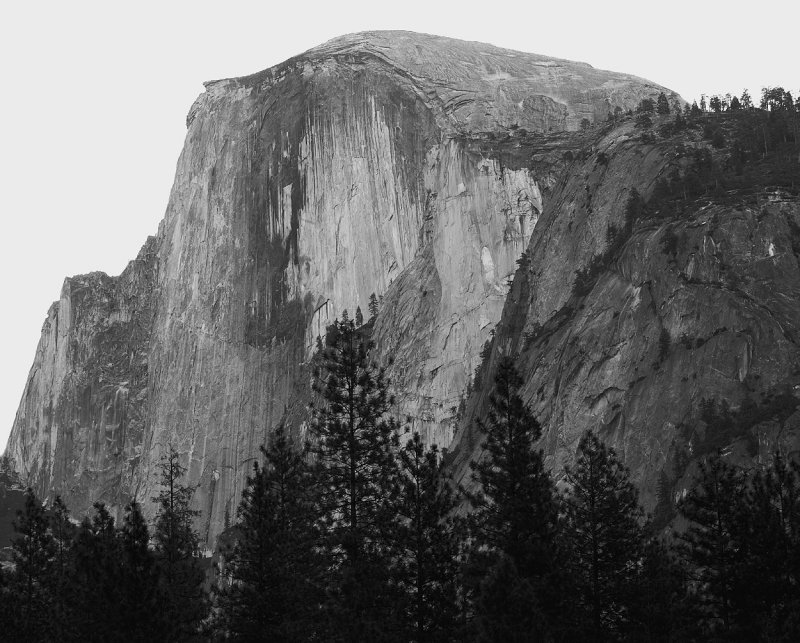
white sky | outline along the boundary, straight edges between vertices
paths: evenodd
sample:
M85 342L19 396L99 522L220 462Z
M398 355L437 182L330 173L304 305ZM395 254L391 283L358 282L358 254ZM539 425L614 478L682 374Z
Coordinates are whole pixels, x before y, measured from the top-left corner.
M716 0L659 2L599 0L588 2L456 2L406 0L269 2L160 0L156 2L33 1L4 3L0 13L0 186L2 306L0 318L0 451L4 448L50 303L57 299L65 276L98 270L117 275L137 253L148 234L154 234L163 215L185 133L185 116L206 80L243 75L264 69L338 35L370 29L404 29L491 43L499 46L587 62L595 67L636 74L673 89L690 101L704 93L739 93L747 86L755 99L763 85L781 85L796 93L800 87L796 32L791 0L762 0L755 5Z

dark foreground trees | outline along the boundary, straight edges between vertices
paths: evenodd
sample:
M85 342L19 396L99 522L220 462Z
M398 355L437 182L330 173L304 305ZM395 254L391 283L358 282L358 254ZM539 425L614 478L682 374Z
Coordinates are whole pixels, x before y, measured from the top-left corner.
M768 467L751 475L715 456L701 465L697 483L678 508L690 525L681 536L681 551L692 577L691 604L695 607L694 622L698 635L731 640L796 640L800 635L800 622L796 611L800 603L800 466L777 453Z
M484 458L473 464L473 478L481 490L471 498L474 508L472 518L472 544L468 569L468 589L472 602L473 629L480 640L537 640L553 635L558 594L551 589L558 586L556 540L558 511L552 479L545 469L541 451L533 447L542 430L518 393L523 381L509 358L505 358L499 365L486 423L480 422L479 426L486 435Z
M401 634L403 640L423 642L462 640L463 630L460 620L459 571L459 558L462 534L462 525L455 515L459 502L448 477L436 445L426 448L419 434L415 433L399 453L400 471L400 485L398 497L398 528L395 535L393 574L399 585L403 597L399 619L403 626Z
M575 596L573 634L582 640L610 640L621 637L628 620L645 539L643 528L644 516L638 501L638 493L629 478L629 474L613 449L606 447L591 430L580 439L575 464L567 469L566 478L569 485L564 502L564 528L569 576Z
M322 574L321 559L316 549L317 537L310 468L304 452L295 446L283 426L279 425L273 434L268 448L262 448L263 466L255 463L240 504L236 529L237 540L231 558L226 562L222 584L218 591L213 626L216 635L227 640L256 641L306 641L312 639L317 625L317 609L324 597L320 583Z
M164 636L170 640L180 640L191 637L198 631L207 611L205 595L203 590L204 574L201 567L198 536L194 528L194 519L200 513L190 507L194 489L181 481L187 470L180 463L180 455L171 446L160 462L161 490L152 500L157 503L158 509L153 537L159 574L160 610L164 618Z
M441 453L414 434L399 446L388 387L380 369L368 363L368 326L358 328L346 319L330 328L317 375L318 403L311 432L313 448L300 447L282 425L275 431L248 481L239 510L233 554L223 567L213 613L202 636L198 625L206 612L190 495L177 454L172 450L163 458L156 530L152 535L137 503L130 503L118 524L102 503L76 528L60 500L45 509L29 490L14 544L14 570L0 573L0 623L3 639L29 641L185 640L354 641L579 641L798 640L800 631L800 467L780 454L761 470L745 471L715 456L698 466L696 481L679 506L685 528L656 538L620 457L593 432L584 434L558 494L536 443L542 431L522 397L523 383L510 358L499 361L486 420L479 425L486 437L483 457L473 465L472 515L459 517L467 508L446 472Z
M397 524L395 501L399 484L395 455L397 438L396 424L388 413L391 401L383 370L368 360L369 340L345 314L342 320L334 322L328 329L315 374L315 389L319 396L311 428L314 439L313 450L317 463L319 520L322 536L321 549L327 561L325 613L328 640L391 640L390 634L401 629L396 608L402 597L389 572L394 558L392 543Z

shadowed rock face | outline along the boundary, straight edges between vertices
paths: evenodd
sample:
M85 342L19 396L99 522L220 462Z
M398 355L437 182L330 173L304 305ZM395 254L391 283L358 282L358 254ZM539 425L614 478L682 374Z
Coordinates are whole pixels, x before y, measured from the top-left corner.
M635 228L632 236L585 296L571 290L577 274L608 247L608 228L623 228L625 205L633 187L648 198L657 179L681 162L679 148L706 147L698 133L690 133L644 145L632 124L624 124L600 136L573 164L550 194L527 249L527 260L516 274L483 373L483 386L474 393L451 448L458 478L469 484L469 460L481 457L480 438L472 421L485 411L493 375L500 355L513 355L526 380L522 393L544 428L540 444L558 478L571 461L582 433L591 428L623 455L642 491L647 510L655 508L657 487L662 472L677 495L687 488L693 459L702 454L697 435L685 429L698 424L701 398L726 402L735 410L747 401L758 407L779 393L788 395L787 417L779 423L769 417L742 435L733 435L719 447L737 461L767 460L778 447L789 453L800 448L800 400L800 203L796 197L776 191L726 194L699 200L681 217L654 218Z
M587 65L454 40L403 32L374 32L338 38L268 70L246 77L208 83L187 116L188 132L165 217L157 234L120 277L91 274L66 280L61 299L51 308L7 449L23 477L44 497L61 493L75 512L86 511L96 499L122 506L132 496L145 501L156 493L157 462L169 444L182 452L201 512L201 536L210 544L234 512L247 474L270 429L283 419L299 428L306 415L310 377L306 364L317 336L344 310L367 312L370 294L384 297L374 327L378 358L395 357L389 373L399 392L398 413L430 441L449 446L456 427L459 407L483 347L499 320L516 264L565 169L562 153L586 143L576 131L582 119L600 120L617 107L625 109L667 90L634 77L596 70ZM564 289L557 278L546 287Z

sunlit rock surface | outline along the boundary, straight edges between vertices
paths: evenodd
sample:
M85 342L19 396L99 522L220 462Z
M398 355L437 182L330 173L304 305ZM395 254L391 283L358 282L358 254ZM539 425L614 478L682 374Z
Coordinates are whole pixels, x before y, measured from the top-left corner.
M567 168L562 152L581 145L581 121L602 122L610 112L631 109L644 97L655 98L664 88L631 76L596 70L590 66L473 43L404 32L376 32L344 36L253 76L210 82L187 114L188 133L164 220L135 262L119 278L96 274L67 279L60 301L51 308L8 446L19 472L45 498L60 492L74 512L84 512L98 499L120 508L131 497L147 502L157 491L157 462L169 445L179 449L196 490L201 536L209 545L234 513L246 477L270 429L283 419L298 428L306 418L310 376L307 365L316 339L334 317L360 308L367 319L370 295L382 298L373 333L377 360L394 359L388 371L398 393L397 412L404 422L444 448L451 444L481 351L500 318L511 280L550 195ZM568 257L573 245L587 242L585 236L537 242L552 264L569 272L585 253ZM564 279L543 275L537 318L545 318L563 297ZM548 221L548 234L567 223Z

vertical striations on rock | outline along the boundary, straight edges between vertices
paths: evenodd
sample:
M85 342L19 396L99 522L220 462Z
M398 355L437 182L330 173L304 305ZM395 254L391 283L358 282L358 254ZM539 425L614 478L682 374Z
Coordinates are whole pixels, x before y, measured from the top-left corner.
M582 120L600 121L616 108L631 109L642 99L669 90L632 76L596 70L589 65L409 32L370 32L338 38L256 75L208 83L187 116L187 135L164 220L139 257L119 278L91 275L68 280L61 300L51 309L8 447L22 473L43 497L61 493L79 513L99 499L119 506L132 495L146 502L155 493L157 460L168 445L178 449L197 488L195 503L202 512L201 536L210 544L232 516L251 464L271 427L283 419L301 428L309 396L308 362L317 336L343 311L366 310L372 293L383 300L373 330L378 359L395 358L389 373L399 393L397 414L433 442L449 446L477 365L501 315L512 278L551 190L563 171L562 145L570 146Z

